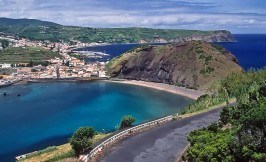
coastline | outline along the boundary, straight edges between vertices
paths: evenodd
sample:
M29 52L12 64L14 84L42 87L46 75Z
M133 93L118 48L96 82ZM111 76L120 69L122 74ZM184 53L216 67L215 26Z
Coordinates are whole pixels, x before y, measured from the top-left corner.
M0 89L3 88L15 85L21 85L33 83L45 83L62 82L67 82L78 83L82 83L96 81L106 80L107 78L92 77L90 78L63 78L59 79L49 78L38 78L27 80L29 79L23 79L19 81L16 82L3 85L0 85Z
M102 78L95 77L91 78L81 78L83 79L78 78L58 79L40 79L22 80L20 81L15 83L3 86L0 87L1 88L14 85L21 84L38 83L57 82L74 82L78 83L94 81L99 81L116 83L121 84L125 84L139 86L150 88L158 90L164 91L175 94L187 97L195 100L202 95L206 94L205 92L197 90L191 89L186 88L162 83L151 82L132 80L121 80L123 79L111 80L106 78Z
M180 87L172 85L162 83L148 82L144 81L130 80L103 80L103 81L116 83L123 84L133 85L146 87L155 89L168 92L171 93L184 96L195 100L202 95L206 93L203 92L198 90L189 89L184 87Z

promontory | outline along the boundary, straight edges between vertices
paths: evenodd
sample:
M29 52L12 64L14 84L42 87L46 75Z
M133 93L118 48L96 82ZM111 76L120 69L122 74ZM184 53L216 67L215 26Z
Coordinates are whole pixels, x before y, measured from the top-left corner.
M215 44L213 44L201 41L188 41L190 42L162 45L150 45L138 47L123 54L109 61L108 66L109 73L113 77L127 79L139 80L153 82L157 82L182 86L195 89L206 90L215 82L221 80L230 73L243 71L241 67L238 64L236 57L224 48Z

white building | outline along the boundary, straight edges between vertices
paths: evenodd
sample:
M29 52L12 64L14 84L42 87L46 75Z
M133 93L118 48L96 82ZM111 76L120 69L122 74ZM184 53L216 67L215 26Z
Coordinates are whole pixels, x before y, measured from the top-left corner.
M104 77L102 78L107 77L106 74L106 72L104 71L99 71L99 77Z
M11 64L3 63L5 64L0 64L0 68L4 68L2 69L7 68L11 68Z

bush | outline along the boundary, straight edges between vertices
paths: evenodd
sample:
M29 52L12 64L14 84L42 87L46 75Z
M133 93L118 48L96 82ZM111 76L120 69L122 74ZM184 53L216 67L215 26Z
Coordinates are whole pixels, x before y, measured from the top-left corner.
M86 149L87 149L91 146L92 142L92 138L94 137L96 133L94 129L91 127L81 127L76 131L70 139L69 141L71 145L74 150L76 155L78 155Z
M122 119L120 125L120 129L126 128L127 127L131 127L134 122L135 122L135 118L130 115L125 115Z
M212 124L206 128L191 132L188 137L191 146L188 150L187 157L188 161L229 161L236 162L241 161L245 162L252 161L265 161L266 155L265 139L266 117L266 96L265 98L266 90L266 70L260 70L262 71L249 72L245 74L237 74L228 77L222 84L226 92L228 92L230 97L236 97L237 101L237 104L225 107L220 114L220 124L221 128L219 128L217 124ZM198 102L202 100L206 101L209 97L206 95L199 98ZM215 98L209 98L212 100Z

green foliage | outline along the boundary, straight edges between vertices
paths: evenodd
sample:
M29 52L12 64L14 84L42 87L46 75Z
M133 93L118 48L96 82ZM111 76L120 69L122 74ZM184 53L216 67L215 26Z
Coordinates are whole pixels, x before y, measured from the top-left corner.
M208 75L212 73L214 70L214 68L208 66L207 68L204 68L200 70L200 74L204 75Z
M46 50L41 48L35 47L13 47L11 48L5 48L4 50L0 50L0 63L29 63L31 60L33 63L37 62L35 63L45 64L46 61L44 60L48 60L57 57L61 58L62 56L55 52L49 51L51 50Z
M231 106L227 106L223 108L220 114L220 120L223 125L224 123L224 125L229 123L230 119L230 112Z
M127 127L131 127L134 122L135 122L135 118L130 115L125 115L122 119L120 125L120 129L123 129Z
M233 159L231 154L230 149L228 149L233 138L232 134L228 131L223 131L217 127L216 127L215 131L212 131L213 127L211 128L206 128L196 131L191 132L188 137L188 141L190 142L191 147L188 149L187 156L188 161L232 161L232 158Z
M73 134L69 141L73 149L74 151L75 149L75 154L78 155L83 151L91 146L92 142L92 138L94 137L96 133L94 129L91 127L81 127Z
M4 39L0 39L0 42L1 46L3 49L8 47L9 45L9 41L8 41Z
M70 158L75 156L75 154L74 150L71 150L65 153L63 153L53 157L53 158L50 159L45 161L46 162L58 162L60 160L67 159L65 158Z
M237 104L233 106L227 106L221 111L220 118L220 125L223 129L219 128L216 124L213 124L207 128L196 131L190 133L188 139L191 145L188 151L187 157L188 161L237 161L241 162L256 161L260 162L265 161L266 157L266 84L265 80L266 80L265 70L261 70L257 71L250 71L246 73L238 74L230 76L222 82L222 88L220 91L229 95L237 98ZM204 101L208 99L208 96L204 96L198 99Z
M242 96L243 98L244 96L240 94L248 94L247 92L248 88L247 90L248 85L253 85L251 84L256 83L252 86L255 86L255 84L261 84L265 81L266 75L266 70L263 69L261 70L256 71L252 69L245 73L234 73L230 75L224 80L221 82L222 87L226 88L227 92L228 92L229 96L238 96L240 100Z
M58 149L57 148L56 146L50 146L42 150L40 150L34 153L29 155L24 158L23 159L23 160L32 158L33 157L38 156L45 153L51 152Z
M30 19L12 19L0 18L0 32L7 33L21 37L26 38L33 40L48 40L52 42L58 42L60 41L71 42L71 40L78 40L82 42L98 42L121 43L136 43L142 40L151 41L157 38L161 38L167 40L175 39L181 37L186 37L194 35L203 36L210 35L216 32L214 31L186 30L164 29L134 28L136 27L128 28L90 28L86 27L64 26L49 22ZM224 31L219 31L222 32L228 33L230 32Z
M212 47L216 48L216 49L222 53L223 53L224 48L222 46L212 43Z
M228 99L226 94L224 93L220 93L218 94L214 94L210 95L208 94L200 96L197 100L192 103L187 107L185 109L182 113L190 113L203 110L212 106L220 104L224 102Z

